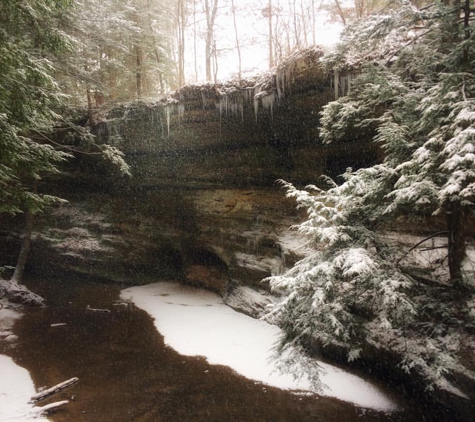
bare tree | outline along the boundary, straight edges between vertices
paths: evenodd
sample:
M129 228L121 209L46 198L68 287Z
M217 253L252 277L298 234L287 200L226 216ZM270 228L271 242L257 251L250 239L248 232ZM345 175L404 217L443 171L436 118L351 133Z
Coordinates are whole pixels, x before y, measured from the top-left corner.
M273 7L272 0L268 0L268 5L262 10L262 14L268 21L268 40L269 62L269 69L273 68L275 64L274 53L274 49L273 22L272 18L273 16Z
M234 2L234 0L231 0L232 11L234 28L236 44L236 48L238 56L238 75L239 81L241 81L242 71L242 63L241 54L240 43L238 34L238 30L236 20L236 10Z
M177 0L176 19L177 37L178 63L178 67L177 84L179 88L185 84L185 35L186 19L187 17L186 12L186 8L185 4L186 0Z
M205 8L206 22L205 50L206 70L206 80L210 82L212 78L211 69L211 63L212 59L213 51L216 52L216 48L213 48L215 44L214 39L214 29L217 11L218 3L219 0L205 0L204 4Z
M195 81L198 81L198 64L197 43L197 21L196 0L193 0L193 43L194 59L194 63Z
M346 18L346 14L345 14L343 9L339 1L340 0L334 0L336 11L341 20L344 26L345 25L346 27L347 22Z

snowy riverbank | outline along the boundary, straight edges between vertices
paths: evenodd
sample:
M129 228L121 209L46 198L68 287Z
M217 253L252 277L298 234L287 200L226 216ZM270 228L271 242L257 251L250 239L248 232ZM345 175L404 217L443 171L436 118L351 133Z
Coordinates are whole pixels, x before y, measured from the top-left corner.
M4 355L0 355L0 421L5 422L13 422L48 421L48 419L40 416L35 412L32 404L28 403L33 395L36 394L33 382L27 370L17 365L12 358ZM22 315L15 310L7 308L7 304L6 300L0 300L0 332L0 340L7 342L13 341L17 338L10 332L15 320Z
M270 358L272 354L272 348L282 331L277 327L235 311L225 304L220 296L207 291L195 289L171 282L163 282L149 285L129 288L122 291L121 297L125 300L131 300L135 305L149 313L154 319L156 328L164 337L167 344L181 354L191 356L200 355L206 357L211 364L226 365L248 378L277 388L315 392L309 380L294 380L292 376L278 373L275 364ZM394 402L373 385L358 377L333 366L319 362L323 369L322 381L324 385L323 394L354 403L360 406L381 410L395 410L397 406Z

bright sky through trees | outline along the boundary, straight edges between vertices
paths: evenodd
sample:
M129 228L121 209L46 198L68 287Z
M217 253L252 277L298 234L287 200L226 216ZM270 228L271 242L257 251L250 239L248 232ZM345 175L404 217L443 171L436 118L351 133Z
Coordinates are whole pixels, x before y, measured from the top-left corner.
M268 46L269 32L265 10L268 6L269 0L234 0L236 25L241 52L242 68L244 75L249 72L264 71L269 68L269 50ZM284 58L286 54L284 43L288 41L289 47L293 50L297 49L295 37L295 32L299 33L301 47L311 45L313 41L310 12L310 1L272 0L272 6L275 10L272 19L274 31L273 36L281 45L274 47L282 50L280 58ZM236 45L236 37L233 21L231 0L219 0L214 30L217 55L217 79L226 79L238 73L239 61ZM197 78L195 74L194 52L195 48L193 10L188 18L185 51L185 62L186 82L201 81L205 79L204 39L203 35L205 22L200 1L196 0L196 26ZM315 1L315 43L324 46L330 46L337 42L343 26L340 22L331 21L329 13L322 8L322 2ZM290 25L294 19L293 12L296 12L296 29ZM297 10L291 10L294 3L298 6ZM305 15L305 19L300 18Z

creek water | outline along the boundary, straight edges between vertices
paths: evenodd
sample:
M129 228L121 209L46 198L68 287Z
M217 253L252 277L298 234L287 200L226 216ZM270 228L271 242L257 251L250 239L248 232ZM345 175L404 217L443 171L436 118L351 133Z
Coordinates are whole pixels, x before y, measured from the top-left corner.
M59 278L55 280L30 278L26 283L28 287L46 298L49 306L43 309L29 309L16 324L15 332L19 337L17 347L5 352L13 357L18 364L28 369L37 388L54 385L72 377L79 377L79 383L55 396L50 401L69 399L69 405L49 416L55 422L77 422L175 421L303 422L362 422L413 422L425 420L425 411L413 405L404 405L401 411L388 413L369 410L332 398L314 395L301 396L247 379L225 366L211 365L203 357L184 357L164 344L163 337L157 332L150 316L132 305L117 304L122 286L86 280ZM87 308L109 309L111 312L94 312Z

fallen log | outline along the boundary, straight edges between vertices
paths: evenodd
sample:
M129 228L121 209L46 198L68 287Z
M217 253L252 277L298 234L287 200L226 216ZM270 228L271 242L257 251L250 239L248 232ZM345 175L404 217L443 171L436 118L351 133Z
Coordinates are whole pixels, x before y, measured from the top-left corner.
M31 411L34 415L38 416L42 414L50 412L59 408L60 407L65 405L69 403L68 399L63 401L60 401L51 403L41 407L37 407L37 406L33 407Z
M78 382L80 380L76 377L74 377L70 379L60 383L48 389L42 391L31 397L30 403L36 403L41 401L53 395L58 393L68 387Z
M88 305L87 304L86 311L96 312L105 313L109 313L112 312L108 309L92 308Z

